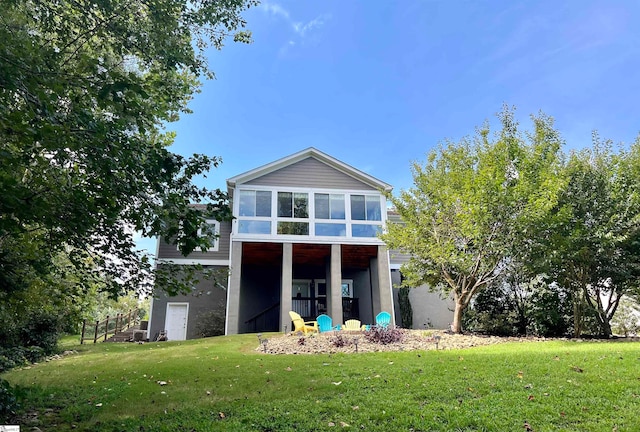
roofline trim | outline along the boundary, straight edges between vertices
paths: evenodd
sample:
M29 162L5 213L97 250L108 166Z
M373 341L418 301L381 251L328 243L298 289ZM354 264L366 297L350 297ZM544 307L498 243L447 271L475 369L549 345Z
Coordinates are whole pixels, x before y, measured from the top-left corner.
M392 186L372 176L320 151L313 147L308 148L270 163L227 179L227 186L230 188L235 188L236 184L242 184L280 169L293 164L310 157L314 158L326 164L347 175L365 183L388 192L392 190Z

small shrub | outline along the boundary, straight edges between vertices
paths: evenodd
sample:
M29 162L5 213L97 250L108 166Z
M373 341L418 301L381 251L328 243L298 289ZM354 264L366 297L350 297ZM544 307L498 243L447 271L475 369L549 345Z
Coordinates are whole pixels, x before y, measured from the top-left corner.
M406 287L401 287L398 291L398 301L400 312L401 321L402 327L407 328L413 328L413 313L411 303L409 297L409 290L412 288Z
M27 358L25 357L24 348L22 347L13 347L11 348L0 348L0 373L25 364L27 363Z
M367 341L384 345L402 342L405 333L403 329L396 327L390 327L373 326L368 330L364 332L364 336Z
M340 333L338 333L329 340L331 341L332 345L338 348L341 348L349 345L351 341Z
M36 346L32 346L24 348L23 353L24 351L24 356L29 362L34 363L39 361L43 359L46 355L45 351L42 347Z
M4 354L0 354L0 373L7 371L17 366L14 360L6 355Z
M196 328L197 334L201 337L208 337L224 335L225 325L226 305L224 302L220 302L213 310L199 314Z
M29 363L34 363L39 361L46 357L46 352L42 347L36 346L30 346L28 347L22 347L0 348L0 373Z
M62 320L62 317L52 312L46 311L31 311L24 325L20 330L21 336L22 346L27 347L37 346L43 349L45 355L50 355L57 352L57 343Z
M15 394L15 390L11 386L6 380L0 379L0 418L4 419L8 419L16 414L16 411L20 408ZM3 424L5 421L3 419Z

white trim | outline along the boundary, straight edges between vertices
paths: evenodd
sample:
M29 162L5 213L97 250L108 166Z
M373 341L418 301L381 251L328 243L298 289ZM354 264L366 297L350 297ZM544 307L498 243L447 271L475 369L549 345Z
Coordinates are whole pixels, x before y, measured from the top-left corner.
M278 192L297 192L312 193L335 194L346 194L369 195L378 195L384 198L384 196L379 190L365 189L335 189L319 187L320 188L312 187L301 187L282 185L284 186L272 186L253 184L240 184L234 190L234 195L241 190L254 190ZM234 213L237 214L238 206L235 205L237 200L234 200Z
M232 241L250 242L263 243L261 242L274 243L319 244L333 244L356 245L385 245L385 243L380 239L376 237L340 237L336 236L324 237L297 236L291 235L286 236L282 235L276 237L264 235L252 234L235 234Z
M163 264L190 265L196 265L219 266L229 266L229 260L219 259L202 259L180 258L162 258L156 260L156 264Z
M212 247L208 248L206 252L215 252L219 251L221 229L219 221L214 219L206 219L206 224L213 226L213 231L215 238L214 238ZM200 238L202 235L202 228L197 230L197 234ZM200 246L194 249L194 252L197 251L203 252L203 250Z
M227 280L226 306L225 311L225 324L224 335L226 336L228 335L229 317L229 304L231 295L230 292L232 288L231 284L232 262L233 242L230 234L229 245L229 257L228 261L229 265L228 266L229 268Z
M267 164L246 172L227 179L227 184L230 188L234 187L238 184L242 184L308 158L313 158L347 175L373 187L377 190L381 189L388 191L392 191L392 186L378 179L312 147L310 147L301 151Z
M156 240L156 250L154 258L154 268L157 267L157 261L159 256L160 246L161 237L157 235Z
M151 296L149 313L149 317L147 329L147 337L151 340L152 319L153 315L154 299L155 298L154 294L156 291L155 282L154 287L150 295ZM154 258L153 267L155 269L157 269L159 258L159 254L161 237L159 235L156 239L156 250Z
M397 325L395 318L395 302L393 294L393 282L391 273L391 269L390 252L388 248L386 250L386 257L387 263L389 263L388 277L389 293L391 300L391 309L390 314L392 318L392 322Z
M169 307L172 306L186 306L185 324L184 333L184 339L172 339L171 334L167 334L168 340L187 340L187 330L189 319L189 302L167 302L165 314L165 324L164 329L168 331L168 327L167 323Z
M153 292L151 295L149 313L149 318L147 326L147 339L151 340L152 335L151 334L153 312L154 302L154 297Z

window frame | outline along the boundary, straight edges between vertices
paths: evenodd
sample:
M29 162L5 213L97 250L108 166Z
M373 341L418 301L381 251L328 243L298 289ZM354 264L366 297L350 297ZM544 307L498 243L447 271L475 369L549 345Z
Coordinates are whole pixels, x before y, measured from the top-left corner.
M214 226L212 235L216 237L212 239L212 246L205 251L199 246L195 248L192 252L204 252L202 253L211 252L219 252L220 236L220 221L212 218L205 218L205 224ZM196 231L196 234L199 238L204 237L202 233L202 227ZM176 245L176 249L180 251L180 245Z
M271 216L239 216L240 202L234 198L233 209L234 218L233 235L239 239L245 239L291 241L310 239L324 243L334 243L338 241L349 243L382 243L377 235L358 237L353 235L353 225L370 225L376 227L376 232L383 232L387 218L386 211L386 199L382 193L374 190L352 190L317 188L306 188L279 186L260 186L252 184L238 186L235 191L238 197L244 191L250 190L256 192L260 191L271 192ZM351 219L351 199L353 195L365 196L365 218L367 217L366 210L367 202L379 202L380 220L357 220ZM278 234L278 222L296 222L308 224L308 234ZM291 193L292 209L292 216L278 216L278 193ZM240 233L240 226L251 221L270 222L270 233L248 232ZM316 217L316 194L329 195L329 219ZM344 219L331 219L331 196L341 195L344 202ZM306 194L307 217L295 217L295 211L293 203L296 194ZM340 234L332 235L316 235L316 223L323 224L336 224Z

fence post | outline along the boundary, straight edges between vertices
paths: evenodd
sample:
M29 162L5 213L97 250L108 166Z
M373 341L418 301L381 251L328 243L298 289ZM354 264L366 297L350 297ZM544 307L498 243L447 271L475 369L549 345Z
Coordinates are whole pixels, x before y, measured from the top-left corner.
M82 328L80 344L83 344L85 334L86 324L86 319L84 319Z
M98 334L99 321L97 320L96 320L95 324L94 341L94 345L97 342Z
M104 341L108 340L107 339L108 331L109 320L109 316L107 315L105 323L105 330Z

